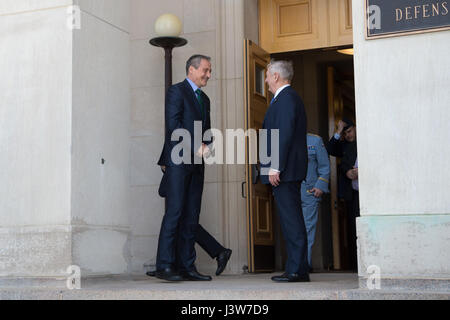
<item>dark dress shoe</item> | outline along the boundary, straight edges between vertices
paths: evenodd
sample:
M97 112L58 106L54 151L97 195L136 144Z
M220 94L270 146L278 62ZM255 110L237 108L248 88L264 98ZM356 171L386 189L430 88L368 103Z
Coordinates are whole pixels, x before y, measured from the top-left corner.
M296 273L290 274L284 273L283 275L271 277L272 281L279 282L310 282L310 279L308 274L300 275Z
M177 272L170 268L165 268L167 269L158 270L155 272L155 276L160 279L162 279L168 281L182 281L183 279L183 277Z
M145 274L150 277L155 277L156 275L156 271L150 271Z
M182 274L183 280L194 281L210 281L212 280L211 276L205 275L200 274L197 270L191 270L193 271L188 271L182 272Z
M217 262L218 266L216 271L216 275L218 276L223 272L226 267L227 263L231 256L232 252L232 250L230 249L226 249L220 253L217 257Z

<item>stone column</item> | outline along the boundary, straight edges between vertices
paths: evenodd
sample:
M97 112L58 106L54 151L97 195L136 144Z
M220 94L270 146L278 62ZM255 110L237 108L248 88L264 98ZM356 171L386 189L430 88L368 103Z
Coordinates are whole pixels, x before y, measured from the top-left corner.
M222 59L221 63L222 101L222 124L224 137L227 129L243 129L245 124L244 109L244 40L246 33L254 35L245 25L245 12L253 8L253 1L246 4L241 0L235 1L219 1L221 10L220 15L221 26L220 31L220 50ZM246 202L241 193L241 185L245 178L245 164L225 164L222 168L224 179L223 185L224 207L224 228L225 242L233 251L233 257L230 263L232 273L243 273L243 265L248 265L247 248L247 227Z
M372 274L367 269L372 265L378 266L381 274L381 288L402 287L408 284L425 285L431 280L450 279L450 198L448 194L450 171L448 160L450 153L448 146L448 129L450 92L447 87L450 80L450 62L448 58L450 31L445 31L371 40L365 40L364 1L353 1L356 103L361 216L357 221L359 268L362 288L366 286L365 279Z
M67 27L68 14L67 9L71 1L56 1L31 2L2 1L0 8L0 55L0 71L2 75L0 82L0 154L0 215L1 219L0 236L0 278L11 279L34 277L61 277L72 263L71 254L71 162L72 62L73 30Z
M82 276L124 273L128 270L129 255L128 244L129 225L128 218L128 161L129 97L129 70L128 1L64 0L48 0L36 2L2 1L0 5L0 26L2 33L0 40L1 101L0 112L1 117L0 138L1 151L0 164L0 212L1 216L0 241L0 277L4 280L42 279L65 280L68 266L77 265L81 267Z
M81 29L75 29L73 34L72 121L72 164L71 201L72 251L73 263L82 267L82 276L93 275L123 274L128 272L130 260L129 239L131 231L129 213L129 165L130 89L130 0L75 0L81 11Z

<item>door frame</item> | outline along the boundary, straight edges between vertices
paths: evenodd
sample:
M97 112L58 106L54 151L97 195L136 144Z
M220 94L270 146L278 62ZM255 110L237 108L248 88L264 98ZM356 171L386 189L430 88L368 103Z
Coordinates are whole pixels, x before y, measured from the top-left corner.
M250 164L250 160L254 160L250 153L250 138L246 134L245 141L245 157L246 165L245 169L246 179L242 186L243 195L246 200L247 226L248 272L271 272L275 270L275 242L273 217L274 213L273 206L273 197L269 191L266 197L261 196L265 191L264 186L257 183L257 177L255 177L255 164ZM245 132L252 128L253 121L250 114L253 96L256 86L255 81L255 88L251 88L251 84L250 77L255 77L256 71L251 69L257 64L264 65L264 78L260 80L265 80L265 75L266 67L270 60L270 54L266 52L250 40L244 39L244 62L245 72L244 76L245 96L244 110L245 118L244 128ZM264 95L259 94L257 98L261 97L265 99L266 111L269 105L269 93L267 84L264 81L263 85L264 91ZM266 229L260 228L260 222L258 218L261 212L265 212ZM265 252L269 253L273 250L273 262L271 267L269 261L265 261ZM265 209L258 210L260 205L265 205ZM257 57L253 57L254 53L256 53ZM255 152L254 147L251 152ZM245 195L244 192L244 183L245 185Z

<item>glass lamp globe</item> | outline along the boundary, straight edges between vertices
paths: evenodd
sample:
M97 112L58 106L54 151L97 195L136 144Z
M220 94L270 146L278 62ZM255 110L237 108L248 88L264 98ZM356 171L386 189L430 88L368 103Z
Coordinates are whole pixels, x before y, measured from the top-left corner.
M176 15L172 14L163 14L156 20L155 25L155 31L158 36L163 37L177 37L181 34L182 30L182 24L180 20Z

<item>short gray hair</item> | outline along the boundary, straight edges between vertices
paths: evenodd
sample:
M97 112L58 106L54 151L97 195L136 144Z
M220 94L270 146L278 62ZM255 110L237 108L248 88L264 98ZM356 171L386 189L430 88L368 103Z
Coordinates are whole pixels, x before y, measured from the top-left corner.
M209 63L211 60L211 58L207 56L198 54L192 56L187 60L186 65L186 75L188 75L190 66L192 66L196 69L198 69L202 60L207 60Z
M289 82L292 81L294 74L294 70L292 61L278 60L280 61L271 60L267 68L271 74L278 73L282 79L289 81Z

